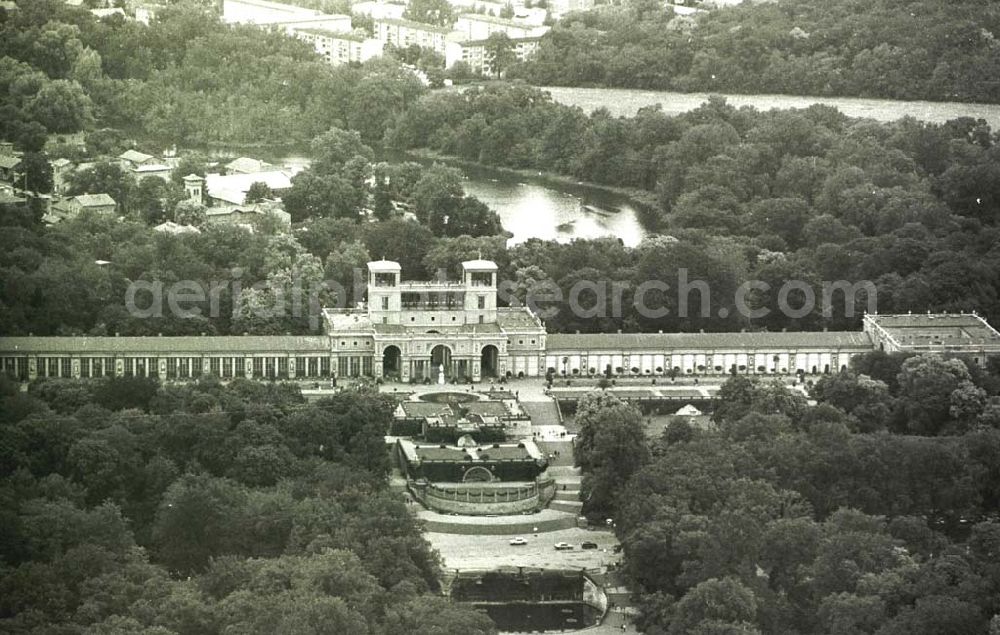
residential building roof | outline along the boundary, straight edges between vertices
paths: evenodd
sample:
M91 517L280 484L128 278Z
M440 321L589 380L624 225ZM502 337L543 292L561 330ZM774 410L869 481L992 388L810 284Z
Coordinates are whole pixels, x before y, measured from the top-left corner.
M0 188L0 204L14 204L26 202L26 198L15 194L12 187L6 186Z
M226 170L230 172L236 172L246 174L256 173L274 170L275 166L257 159L246 157L239 157L225 165ZM308 29L302 29L304 32Z
M215 206L206 208L205 213L207 217L216 217L239 216L246 214L263 214L266 212L257 205L226 205L224 206Z
M547 334L547 351L554 352L564 350L589 351L593 350L622 351L647 351L684 349L753 349L757 348L810 349L853 348L871 350L870 336L860 331L818 332L743 332L697 333L563 334Z
M131 149L124 152L118 156L119 159L133 163L138 165L154 159L156 157Z
M399 26L407 27L412 29L443 34L451 33L453 30L447 27L442 27L404 19L386 18L375 19L376 28L379 23L389 24Z
M406 8L405 4L399 4L387 2L375 1L365 1L353 3L350 8L353 14L362 14L378 18L385 17L401 18Z
M275 2L268 0L241 0L242 4L249 5L272 10L307 16L313 16L322 14L318 10L301 7L284 3Z
M509 38L510 42L516 45L520 43L540 42L543 39L542 36L530 36L528 37L513 37ZM477 40L472 40L462 41L457 43L464 47L478 47L485 46L489 43L489 39L481 39Z
M114 15L120 15L125 16L125 13L123 9L117 7L115 8L103 8L91 9L90 13L98 18L102 18L107 17Z
M368 38L364 35L354 32L335 32L327 30L314 28L301 28L296 30L297 33L304 33L316 36L324 37L333 40L341 40L358 42L362 42Z
M6 169L10 169L17 166L21 163L21 157L10 155L0 156L0 168Z
M68 158L62 157L51 162L51 165L55 168L59 168L66 167L72 163Z
M513 20L494 16L488 14L466 13L461 13L457 19L460 20L464 19L471 21L488 22L494 24L506 26L531 29L533 27Z
M105 193L100 193L98 194L84 194L74 197L74 200L82 207L93 207L116 206L117 204L115 200L109 195Z
M254 183L259 182L266 184L272 190L283 190L288 189L292 186L290 176L287 172L275 170L248 174L234 174L228 175L210 174L206 176L206 189L209 197L240 205L244 203L246 194Z
M161 164L146 164L142 165L139 165L132 170L137 173L157 172L170 171L172 168L169 166Z

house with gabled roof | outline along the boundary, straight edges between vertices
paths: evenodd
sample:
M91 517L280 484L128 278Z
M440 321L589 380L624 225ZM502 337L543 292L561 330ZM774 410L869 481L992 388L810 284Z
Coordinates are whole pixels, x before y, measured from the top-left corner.
M59 200L52 204L50 209L43 217L43 222L50 225L78 216L81 212L88 211L103 214L114 215L117 210L117 203L111 196L105 193L97 194L84 194Z
M227 175L240 174L252 174L271 171L275 170L275 166L264 161L248 157L240 157L228 163L224 166Z
M215 205L232 205L243 206L246 201L246 195L253 184L258 182L266 184L270 190L278 195L282 192L291 188L291 173L283 171L274 170L270 171L248 174L231 174L227 175L209 174L205 176L205 185L207 197Z
M130 149L120 154L117 158L123 169L130 170L143 165L154 164L160 162L154 156L140 152L134 149Z
M246 225L251 227L264 218L274 218L280 226L287 230L291 225L291 216L281 208L279 204L271 202L264 202L246 205L216 205L206 209L206 220L210 223L226 223L234 225Z
M8 155L0 155L0 181L8 183L12 183L18 178L18 171L21 165L21 157L17 155L12 154Z

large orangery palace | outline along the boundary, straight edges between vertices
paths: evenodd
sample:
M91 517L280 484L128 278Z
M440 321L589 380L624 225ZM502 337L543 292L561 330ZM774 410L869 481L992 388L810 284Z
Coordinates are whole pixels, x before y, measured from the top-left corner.
M62 337L0 337L0 367L8 376L24 381L45 377L153 376L168 379L187 379L210 373L223 378L242 377L269 379L369 376L403 381L480 381L487 378L591 375L720 374L736 371L750 374L835 372L847 366L852 356L872 350L926 352L968 355L981 364L1000 352L1000 334L976 313L948 314L865 315L862 331L615 334L547 334L542 321L527 308L506 308L497 306L497 265L489 260L463 262L461 280L403 281L399 263L383 260L368 263L368 302L360 309L325 309L323 334L304 336Z

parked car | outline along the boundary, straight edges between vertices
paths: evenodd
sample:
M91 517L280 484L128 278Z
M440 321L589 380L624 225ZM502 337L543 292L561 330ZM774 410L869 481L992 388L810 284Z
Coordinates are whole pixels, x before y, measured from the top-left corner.
M589 542L584 542L581 544L581 548L585 550L598 549L598 545L596 543L588 541Z
M564 542L559 542L554 545L555 550L571 550L574 548L571 544Z
M528 544L526 539L522 537L515 537L509 541L509 544L513 546L523 546Z

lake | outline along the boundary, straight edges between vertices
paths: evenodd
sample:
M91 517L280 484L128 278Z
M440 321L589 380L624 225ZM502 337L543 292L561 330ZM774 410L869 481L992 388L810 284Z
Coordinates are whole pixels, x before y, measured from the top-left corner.
M481 166L459 166L465 177L463 184L466 194L474 196L496 211L504 228L513 235L508 241L509 246L522 243L532 238L568 242L576 238L588 239L612 236L620 239L628 246L637 246L647 233L640 222L637 209L622 196L595 187L582 184L553 183L541 177L535 178L515 176L510 173ZM274 163L283 167L300 169L309 165L310 159L301 154L266 158ZM396 162L407 160L431 165L432 160L397 152L386 152L382 159Z
M463 185L466 194L476 197L498 213L504 228L513 235L507 245L520 244L531 238L568 242L576 238L589 239L611 236L621 239L628 246L637 246L647 233L640 221L638 210L623 196L591 185L560 182L554 182L540 173L537 177L526 176L488 167L465 163L458 165L448 160L442 160L461 170L465 177ZM420 155L392 152L384 155L383 159L397 162L407 160L429 165L435 161Z
M805 108L818 103L834 107L850 117L869 118L881 121L893 121L906 116L933 123L941 123L963 116L986 120L995 131L1000 127L1000 105L953 102L905 101L881 99L771 95L723 94L728 103L737 107L751 106L759 110ZM554 101L569 105L578 106L588 113L604 106L615 116L634 116L640 108L660 103L666 114L676 115L695 109L707 100L709 93L680 93L676 92L597 88L541 87L552 94Z
M618 237L628 246L638 245L646 234L636 209L622 196L582 184L555 183L541 175L537 178L522 176L485 167L464 165L460 168L466 176L465 191L481 200L497 212L505 229L514 234L508 244L519 244L531 238L568 242L575 238ZM994 129L1000 129L1000 105L848 98L804 97L780 95L731 95L724 95L728 102L736 106L752 106L760 110L798 108L805 108L815 103L829 104L851 117L866 117L881 121L890 121L908 115L924 121L939 123L962 116L985 119ZM667 114L679 114L696 108L707 99L708 93L684 93L619 89L545 87L557 102L581 107L588 112L604 106L617 116L633 116L642 107L660 103ZM392 161L413 160L428 164L433 160L399 153L389 153L385 158ZM308 165L308 158L286 157L281 164Z
M507 244L519 244L531 238L568 242L576 237L588 239L609 236L620 238L628 247L638 245L646 233L639 220L636 209L619 197L608 193L579 186L553 185L527 181L500 174L490 175L479 170L464 169L467 178L464 183L465 192L479 199L497 212L505 229L514 235Z

